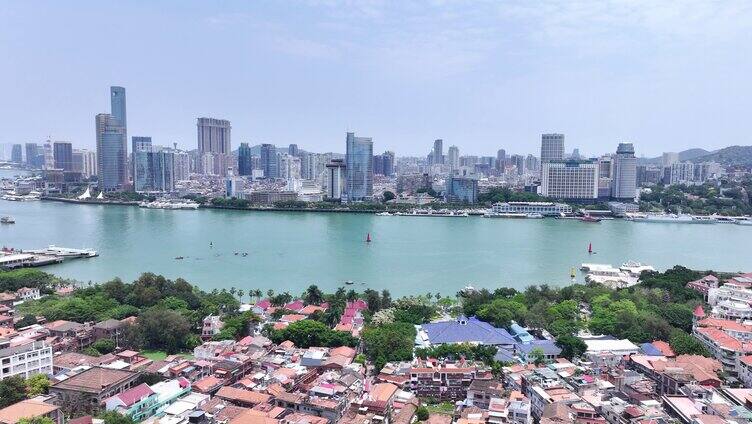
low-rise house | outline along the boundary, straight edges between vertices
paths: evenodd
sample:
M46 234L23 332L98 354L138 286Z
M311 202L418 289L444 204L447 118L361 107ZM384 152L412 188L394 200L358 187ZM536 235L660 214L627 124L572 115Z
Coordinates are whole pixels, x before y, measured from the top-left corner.
M37 288L22 287L16 291L16 295L19 300L20 301L37 300L41 298L40 290Z
M216 396L241 407L252 407L256 405L268 403L273 398L270 395L258 392L228 386L224 386L217 391Z
M125 323L119 320L110 319L99 322L93 326L93 330L94 338L97 340L105 338L113 340L117 343L122 330L126 325Z
M502 397L504 392L503 385L499 382L493 379L475 379L470 384L467 390L467 396L464 402L466 406L474 406L484 409L488 409L492 399Z
M49 401L49 397L45 396L37 396L35 398L24 400L0 409L0 424L16 424L22 419L32 419L45 417L51 419L54 424L63 424L64 418L59 406L55 405Z
M219 334L224 324L219 316L215 315L210 315L205 317L203 321L201 338L204 340L211 340L215 335Z
M477 378L490 378L490 371L480 363L460 361L453 363L430 361L416 360L410 370L410 387L415 394L423 398L431 398L441 401L453 401L462 400L467 397L467 391L473 381Z
M587 336L581 337L587 347L584 356L597 367L616 367L624 358L639 352L639 347L627 339L620 340L610 336Z
M141 384L104 400L105 409L108 411L114 411L127 416L131 417L134 421L139 422L154 414L156 404L157 396L147 384Z
M721 369L721 364L716 360L696 355L680 355L672 359L664 357L634 355L630 357L629 366L657 383L658 392L662 395L673 395L680 392L683 387L687 385L699 384L705 386L720 387L722 382L717 374Z
M698 280L692 281L686 284L686 288L691 289L703 294L704 300L707 301L708 295L710 289L715 289L719 287L719 280L715 275L710 274L705 276Z
M105 399L120 394L134 386L139 374L133 372L99 367L93 367L55 383L49 388L49 393L55 396L55 403L61 407L68 414L94 413L99 411Z
M74 369L79 367L86 366L90 367L102 365L114 360L114 355L107 355L96 357L77 352L64 352L56 354L53 358L53 373L55 374L69 372Z

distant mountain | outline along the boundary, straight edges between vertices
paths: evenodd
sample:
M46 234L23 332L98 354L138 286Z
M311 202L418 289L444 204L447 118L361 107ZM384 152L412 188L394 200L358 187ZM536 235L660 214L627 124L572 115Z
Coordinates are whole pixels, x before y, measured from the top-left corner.
M678 153L680 161L691 161L698 157L699 157L713 153L704 149L698 148L694 148L685 150ZM662 164L662 156L652 158L639 158L638 163L647 165L649 164L658 165Z
M706 153L708 154L696 156L688 160L695 162L716 162L726 166L752 166L752 146L732 146Z

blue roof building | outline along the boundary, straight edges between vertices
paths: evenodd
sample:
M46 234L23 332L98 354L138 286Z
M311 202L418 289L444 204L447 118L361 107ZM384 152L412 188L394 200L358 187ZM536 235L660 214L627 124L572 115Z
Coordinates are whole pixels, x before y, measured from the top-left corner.
M518 341L522 343L528 343L533 341L536 339L528 333L526 329L514 322L510 325L509 330L510 334Z
M479 320L473 316L469 318L461 315L455 320L423 324L420 329L420 333L418 337L424 339L423 344L428 345L453 344L460 343L472 343L512 348L515 342L514 338L504 329L497 328L486 322Z
M644 343L640 345L640 349L644 355L651 356L663 356L663 353L655 346L651 343Z

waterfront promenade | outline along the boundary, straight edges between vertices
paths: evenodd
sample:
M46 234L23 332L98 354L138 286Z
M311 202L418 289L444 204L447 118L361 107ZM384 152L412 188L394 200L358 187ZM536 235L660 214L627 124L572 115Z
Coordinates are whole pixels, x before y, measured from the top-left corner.
M470 283L479 287L507 286L519 288L538 283L568 284L570 269L584 262L618 264L631 259L664 269L678 263L694 268L735 271L749 268L747 253L731 247L745 245L752 235L752 228L733 225L694 225L635 223L616 220L593 224L569 220L496 220L471 217L460 219L440 218L384 217L368 214L305 214L290 212L254 212L223 210L170 211L123 206L83 205L54 202L4 202L0 203L0 214L15 216L17 224L0 227L0 244L27 249L54 245L96 249L101 257L47 267L45 271L84 281L101 281L117 276L130 281L146 270L174 277L181 276L205 289L235 286L299 292L313 282L330 292L349 279L357 283L351 287L361 290L367 287L390 290L395 295L431 292L452 293ZM587 244L592 243L595 255L587 255ZM369 232L374 242L363 242Z

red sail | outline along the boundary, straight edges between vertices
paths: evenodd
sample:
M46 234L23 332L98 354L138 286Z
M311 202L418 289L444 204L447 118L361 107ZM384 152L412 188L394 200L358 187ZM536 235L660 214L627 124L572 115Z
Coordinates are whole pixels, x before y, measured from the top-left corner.
M590 243L588 249L588 253L592 253L592 243Z
M369 232L367 235L366 242L371 242L371 237Z

